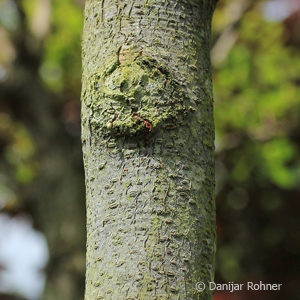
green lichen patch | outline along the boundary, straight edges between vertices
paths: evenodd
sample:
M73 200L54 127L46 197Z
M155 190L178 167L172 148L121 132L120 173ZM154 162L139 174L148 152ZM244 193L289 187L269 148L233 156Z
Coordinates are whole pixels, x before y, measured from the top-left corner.
M131 51L127 51L122 54L122 63L120 63L116 55L103 66L100 71L93 75L89 80L90 83L88 92L89 98L84 100L92 113L90 119L90 123L94 128L98 128L106 133L134 136L138 134L155 132L160 127L168 129L175 128L179 119L186 115L195 111L194 107L190 105L189 100L185 95L184 88L173 79L168 69L153 58L144 55L140 53L133 55ZM126 59L126 55L131 57Z

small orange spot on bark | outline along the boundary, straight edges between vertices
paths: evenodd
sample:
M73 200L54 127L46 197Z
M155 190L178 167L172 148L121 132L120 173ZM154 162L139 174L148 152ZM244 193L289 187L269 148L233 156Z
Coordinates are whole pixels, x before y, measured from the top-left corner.
M149 121L145 120L144 121L144 126L150 131L151 131L153 127L151 123Z

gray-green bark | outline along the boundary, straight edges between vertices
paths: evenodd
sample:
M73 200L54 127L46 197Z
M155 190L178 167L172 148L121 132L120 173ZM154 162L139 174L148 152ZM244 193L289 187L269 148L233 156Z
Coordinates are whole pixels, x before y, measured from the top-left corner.
M85 23L83 35L82 139L86 179L87 213L87 245L86 300L111 299L211 299L211 293L207 291L201 293L194 288L198 281L208 282L213 280L215 243L214 172L214 140L213 107L209 50L210 24L214 6L214 0L202 0L138 1L86 0Z

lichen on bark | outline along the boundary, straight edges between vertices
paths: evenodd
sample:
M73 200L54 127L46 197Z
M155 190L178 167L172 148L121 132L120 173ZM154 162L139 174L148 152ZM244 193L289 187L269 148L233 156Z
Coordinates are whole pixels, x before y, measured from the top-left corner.
M87 252L86 299L211 299L211 292L207 291L200 293L194 288L197 281L213 281L215 241L214 183L214 135L210 64L208 54L209 48L210 20L214 5L213 1L108 1L96 1L88 0L86 4L83 43L82 133L82 138L86 179L87 207Z
M133 47L122 51L122 56L119 49L99 70L87 80L90 82L86 104L92 114L90 121L92 127L96 127L102 130L108 129L112 134L136 136L143 133L168 128L173 128L177 126L179 116L186 116L195 111L195 105L186 94L186 91L180 85L165 66L160 64L155 58L145 55L142 50L136 49L132 50Z

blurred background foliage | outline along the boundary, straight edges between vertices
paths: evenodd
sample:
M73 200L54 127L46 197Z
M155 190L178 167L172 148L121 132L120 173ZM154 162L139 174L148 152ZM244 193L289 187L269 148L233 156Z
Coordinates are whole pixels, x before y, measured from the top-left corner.
M84 0L0 0L0 218L0 286L0 299L82 299L84 286L85 224L84 185L80 139L80 83L81 73L80 42ZM299 299L299 242L300 152L300 3L296 0L219 0L213 23L212 48L211 52L214 84L216 139L216 174L217 228L218 236L216 282L259 282L284 283L281 292L217 292L213 300L282 299ZM29 271L23 270L23 277L28 277L27 282L13 275L12 267L4 253L13 253L12 247L22 249L23 260L42 261L34 264L37 274L47 273L46 285L41 275L29 280ZM21 237L20 224L24 227L26 223L36 235L39 230L45 237L49 248L45 251L45 240ZM14 227L21 243L11 242L7 235L9 223ZM47 251L51 253L46 267ZM33 252L39 246L40 252Z

